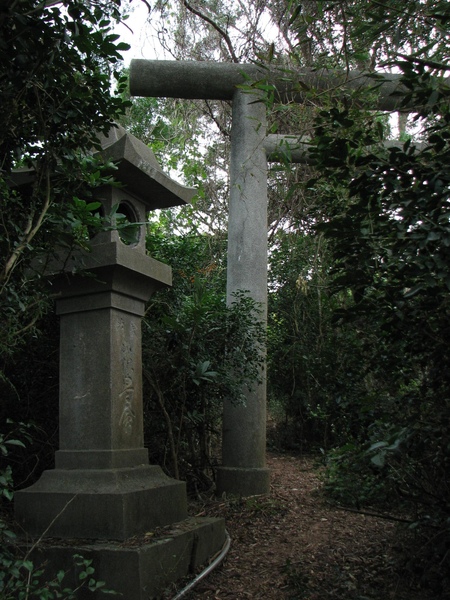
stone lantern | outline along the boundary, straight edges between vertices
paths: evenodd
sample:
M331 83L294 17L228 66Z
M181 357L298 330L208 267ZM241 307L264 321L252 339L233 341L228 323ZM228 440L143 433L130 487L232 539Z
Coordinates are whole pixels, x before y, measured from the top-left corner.
M143 437L141 325L146 303L155 290L171 284L171 268L145 255L146 215L148 211L188 203L196 191L179 185L162 172L149 148L121 128L116 128L104 139L102 155L116 163L115 179L121 186L104 186L97 193L105 215L115 211L134 224L134 240L124 239L119 228L102 232L93 239L91 252L74 254L52 268L52 286L57 292L56 309L60 319L60 447L55 456L55 469L45 471L35 485L15 493L16 518L27 533L36 536L90 540L122 540L187 519L186 483L169 478L158 465L150 465ZM132 595L127 582L125 598L140 598L144 588L140 567L129 566L137 591ZM207 523L216 532L211 547L209 535L203 542L215 552L224 540L223 523ZM203 527L201 522L183 528L191 531L190 545ZM147 570L152 560L151 551L147 558ZM126 571L126 561L120 559Z

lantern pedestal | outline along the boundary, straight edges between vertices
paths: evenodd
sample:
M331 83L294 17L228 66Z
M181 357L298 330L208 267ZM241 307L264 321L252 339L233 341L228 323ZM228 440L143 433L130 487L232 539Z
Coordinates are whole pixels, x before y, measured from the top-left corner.
M59 410L60 448L55 457L55 469L46 471L35 484L15 493L16 519L27 534L44 540L42 548L34 548L32 558L38 568L41 555L48 577L54 577L60 570L69 571L75 553L93 560L96 579L106 581L108 587L122 593L127 600L143 600L159 594L167 584L185 575L220 550L226 538L223 519L188 519L185 483L169 478L158 465L148 465L148 453L144 446L141 323L147 301L157 289L171 285L171 268L145 255L146 212L151 209L184 203L194 192L178 185L162 173L148 148L120 128L105 140L105 157L116 161L119 180L126 188L106 187L97 191L105 215L113 215L113 227L98 234L92 241L92 251L61 255L43 267L56 296L56 309L60 319L60 403ZM98 597L80 588L76 598ZM123 235L123 223L131 235ZM74 577L73 589L80 584ZM153 536L159 541L149 543Z

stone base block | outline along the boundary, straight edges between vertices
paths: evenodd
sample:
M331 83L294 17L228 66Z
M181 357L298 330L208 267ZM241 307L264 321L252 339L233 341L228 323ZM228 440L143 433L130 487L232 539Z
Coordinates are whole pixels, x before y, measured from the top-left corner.
M216 474L216 494L219 496L224 493L232 495L237 495L245 497L266 494L270 492L270 471L266 468L249 468L227 467L222 466L217 469Z
M149 600L160 597L161 593L172 583L184 577L202 565L208 563L211 558L220 551L225 542L225 525L223 519L211 518L190 518L166 528L161 532L148 532L144 535L121 542L93 543L66 543L58 545L56 540L44 542L33 553L31 558L36 568L43 563L46 577L52 577L61 570L67 572L63 586L71 586L74 590L80 583L77 570L74 566L73 555L78 554L91 561L95 571L93 576L96 581L104 581L106 587L120 593L123 600ZM77 600L98 600L105 598L104 594L81 588L77 593Z
M41 477L33 486L15 493L15 506L16 518L25 531L31 535L48 537L93 539L122 540L149 530L183 520L187 517L187 501L185 483L172 479L165 475L159 466L143 465L131 468L94 470L90 469L82 470L56 469L44 472Z

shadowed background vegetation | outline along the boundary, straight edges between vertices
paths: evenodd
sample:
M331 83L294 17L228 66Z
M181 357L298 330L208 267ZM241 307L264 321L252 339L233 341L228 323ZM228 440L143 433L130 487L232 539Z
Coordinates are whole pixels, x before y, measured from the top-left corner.
M287 160L271 164L269 176L269 316L267 333L270 446L278 451L315 452L327 466L325 489L331 501L354 507L374 506L406 515L418 541L410 556L422 574L422 585L432 584L444 598L450 555L450 445L450 325L449 84L449 6L444 1L279 1L239 3L232 0L191 2L165 0L149 6L148 28L160 39L166 58L271 63L286 69L286 77L295 78L299 68L317 66L338 69L401 73L406 91L400 99L404 106L414 104L416 110L389 115L372 110L376 90L349 92L308 90L305 105L275 105L268 88L267 105L271 132L292 134L310 144L309 165L293 165ZM199 189L191 207L152 214L148 230L148 252L173 267L174 286L151 299L143 322L145 438L153 462L161 464L168 473L186 479L192 492L210 491L220 451L221 402L225 396L240 401L240 391L259 376L255 350L266 336L257 325L257 308L241 293L233 307L225 306L227 204L231 111L229 103L156 99L129 99L112 23L137 2L42 2L23 0L1 9L1 173L0 356L1 418L5 440L23 439L7 421L34 423L25 449L17 444L4 445L2 510L7 511L13 487L9 466L16 486L30 485L45 468L51 468L58 435L58 323L52 311L51 291L30 267L36 255L49 255L56 245L88 245L87 234L105 225L90 197L94 187L108 180L89 152L96 143L94 131L106 131L115 119L151 147L166 171ZM21 166L34 166L38 183L26 195L9 185L10 171ZM402 143L387 150L383 142L395 137ZM117 79L117 95L110 92L112 79Z

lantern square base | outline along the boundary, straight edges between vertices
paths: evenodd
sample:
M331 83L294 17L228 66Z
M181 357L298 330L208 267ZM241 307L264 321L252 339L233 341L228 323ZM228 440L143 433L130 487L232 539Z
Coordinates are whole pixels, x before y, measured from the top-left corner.
M51 578L62 570L67 573L63 585L76 589L80 583L78 576L81 568L74 567L73 555L81 555L84 559L92 560L95 580L105 582L105 587L121 594L121 598L128 600L149 600L161 597L162 592L171 584L192 573L207 562L222 549L226 537L224 520L219 518L189 518L161 530L151 531L122 542L96 542L88 543L76 540L59 544L57 540L43 541L30 556L36 569L43 565L46 578ZM77 600L99 600L105 597L100 591L92 593L87 588L80 588L76 595Z
M167 477L159 466L141 465L133 468L107 469L57 469L45 471L35 484L15 493L15 505L16 519L27 533L38 536L64 538L123 540L146 531L185 519L187 515L187 501L185 483Z

